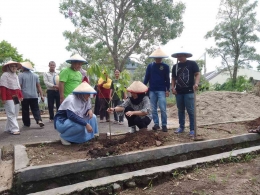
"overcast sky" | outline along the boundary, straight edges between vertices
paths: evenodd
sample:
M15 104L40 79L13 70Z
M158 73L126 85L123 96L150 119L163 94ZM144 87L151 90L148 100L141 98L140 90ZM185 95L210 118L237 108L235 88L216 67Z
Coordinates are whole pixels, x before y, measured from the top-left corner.
M0 0L0 16L2 20L0 27L0 41L5 40L18 49L18 52L23 55L23 58L28 58L35 63L35 67L36 71L48 71L48 62L54 60L58 66L71 56L71 53L65 49L67 43L62 34L65 30L73 30L73 26L71 22L59 13L59 4L60 0ZM186 5L186 10L184 16L184 31L180 37L171 41L166 45L161 47L170 55L178 50L182 47L193 54L192 60L205 59L202 56L205 51L205 48L208 48L214 44L213 40L208 41L203 38L208 31L213 29L216 23L216 17L220 0L182 0ZM207 56L206 60L207 62L208 71L214 70L216 66L220 64L220 60L216 59L211 59ZM256 46L260 54L260 43ZM260 20L259 15L258 13L258 20ZM258 5L258 10L260 10Z

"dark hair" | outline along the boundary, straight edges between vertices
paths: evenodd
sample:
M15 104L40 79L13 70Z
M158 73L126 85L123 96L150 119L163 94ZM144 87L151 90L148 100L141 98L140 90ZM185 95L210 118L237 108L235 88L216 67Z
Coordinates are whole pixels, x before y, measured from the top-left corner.
M117 69L116 70L115 68L114 73L117 71L119 71L121 74L121 71Z
M57 64L53 61L51 61L50 60L49 65L52 63Z

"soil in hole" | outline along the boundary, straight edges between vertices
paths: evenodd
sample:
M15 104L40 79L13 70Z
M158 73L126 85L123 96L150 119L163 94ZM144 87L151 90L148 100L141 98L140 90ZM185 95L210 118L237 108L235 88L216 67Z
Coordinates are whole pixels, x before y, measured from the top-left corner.
M41 165L80 159L88 159L102 157L112 155L116 155L134 151L157 147L184 143L193 142L190 138L187 132L179 135L175 134L173 130L169 130L167 133L159 131L158 132L150 131L141 131L131 134L122 135L118 136L112 136L112 139L110 141L109 137L105 140L92 140L89 142L82 144L73 144L70 146L63 146L60 142L48 144L28 145L27 150L31 165ZM247 133L247 129L256 128L260 123L260 118L252 121L247 122L231 123L212 125L205 126L199 127L198 134L206 140L213 139L217 139L229 137L236 135Z

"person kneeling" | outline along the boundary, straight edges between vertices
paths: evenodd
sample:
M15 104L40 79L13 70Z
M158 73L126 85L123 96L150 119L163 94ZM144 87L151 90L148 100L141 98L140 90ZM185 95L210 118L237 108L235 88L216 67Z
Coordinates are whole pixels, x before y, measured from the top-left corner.
M129 132L132 133L136 132L136 125L140 130L142 129L146 129L147 131L147 127L150 123L152 118L150 106L150 101L146 93L148 90L147 86L142 83L142 82L138 81L134 81L127 89L127 91L131 93L131 97L126 99L126 101L120 105L119 105L114 108L112 107L107 109L108 112L113 113L111 112L116 112L120 115L125 114L126 118L128 121L128 125L130 128Z
M91 103L90 94L96 94L96 92L87 82L83 82L77 87L73 90L73 94L69 95L62 103L59 108L59 109L54 118L54 126L56 130L60 133L60 138L63 145L69 145L72 143L81 143L86 142L95 137L93 136L98 133L98 127L97 122L96 115L94 115L91 109Z

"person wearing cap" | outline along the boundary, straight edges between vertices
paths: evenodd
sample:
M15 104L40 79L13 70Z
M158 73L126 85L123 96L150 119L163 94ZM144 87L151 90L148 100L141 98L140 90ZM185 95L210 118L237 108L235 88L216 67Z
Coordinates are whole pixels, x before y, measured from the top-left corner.
M128 121L128 125L130 128L129 133L133 133L137 131L136 126L141 130L146 130L152 119L152 117L150 105L150 101L146 93L148 91L148 87L145 85L140 81L134 81L127 89L127 91L131 93L131 97L126 99L122 104L115 107L108 108L107 111L110 113L116 112L120 115L125 114L125 116Z
M30 127L31 123L30 118L30 114L29 109L31 109L34 118L39 126L42 127L45 125L43 124L38 103L38 91L40 94L41 99L44 103L44 99L42 91L40 84L39 76L32 72L33 68L30 62L23 62L21 63L22 67L22 71L23 72L18 75L21 88L23 96L23 101L21 102L22 106L22 120L24 125L24 129Z
M73 94L68 95L62 103L59 108L59 109L54 118L54 126L56 130L60 133L60 138L63 145L71 145L71 143L81 143L86 142L95 137L93 136L98 133L98 127L97 122L96 115L93 114L91 107L91 103L90 94L96 94L96 92L87 82L83 82L77 87L73 90Z
M54 61L50 61L49 64L49 71L43 74L43 80L46 86L47 90L47 98L48 104L49 118L50 122L52 122L54 118L54 102L56 106L56 109L57 111L60 105L59 85L57 82L58 74L55 72L56 64Z
M108 76L107 72L105 71L101 72L104 74L105 80L103 78L99 78L97 85L98 89L99 107L100 123L108 122L110 121L109 117L109 113L108 115L107 110L108 109L110 100L112 99L111 94L112 96L112 91L111 87L112 81ZM106 120L103 119L106 118Z
M149 94L152 112L153 122L154 120L154 126L151 128L154 130L159 130L160 128L159 119L157 109L159 104L159 106L161 114L161 117L162 131L167 132L167 120L166 103L166 99L169 95L170 85L170 70L169 65L166 64L162 62L162 59L168 57L168 55L164 53L161 49L162 48L157 48L149 57L154 59L155 62L151 63L147 66L146 72L144 80L144 83L146 86L149 82Z
M172 54L172 57L177 58L177 64L175 64L172 68L172 92L175 96L178 110L179 126L175 132L175 133L179 134L184 132L185 124L185 109L186 109L189 117L190 125L190 136L193 137L194 135L194 91L198 89L198 87L200 79L200 73L199 68L196 62L195 61L187 60L187 58L192 57L192 54L187 52L182 51Z
M13 61L8 62L2 66L2 69L3 73L0 79L0 83L1 99L4 106L7 117L5 129L5 132L8 132L13 135L19 135L20 133L20 129L18 124L17 119L19 113L20 105L20 101L22 101L23 97L21 90L20 85L17 74L16 73L19 68L21 68L21 64L17 62Z
M81 68L83 64L87 64L88 62L82 57L78 54L75 54L67 60L65 61L70 64L71 64L71 66L62 70L61 71L59 75L59 86L60 100L61 104L62 102L68 95L72 93L72 92L82 81L82 75L80 71Z

